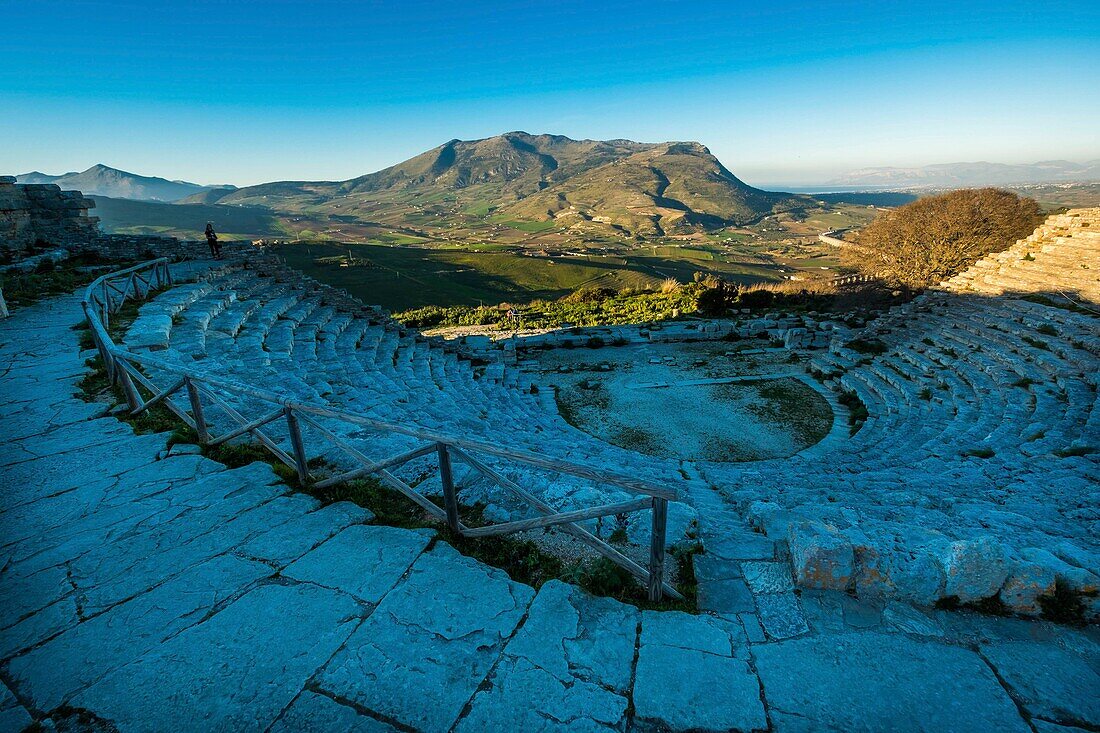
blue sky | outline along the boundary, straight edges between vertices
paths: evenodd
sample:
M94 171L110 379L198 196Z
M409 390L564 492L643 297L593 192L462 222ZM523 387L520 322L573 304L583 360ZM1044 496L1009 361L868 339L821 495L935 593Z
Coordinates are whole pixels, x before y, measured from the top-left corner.
M0 0L0 173L79 171L98 161L134 172L211 183L247 184L282 179L345 179L389 165L453 138L472 139L511 130L564 134L578 138L702 141L737 175L757 185L818 183L851 168L976 160L1003 162L1100 158L1100 3L1090 2L692 2L403 2L194 0L170 3L87 0Z

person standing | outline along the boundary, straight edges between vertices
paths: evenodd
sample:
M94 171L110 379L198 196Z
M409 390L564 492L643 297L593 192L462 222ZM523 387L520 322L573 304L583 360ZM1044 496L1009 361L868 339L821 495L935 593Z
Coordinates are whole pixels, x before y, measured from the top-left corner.
M220 244L212 222L207 222L205 232L206 239L210 248L211 256L215 259L221 259L221 246Z

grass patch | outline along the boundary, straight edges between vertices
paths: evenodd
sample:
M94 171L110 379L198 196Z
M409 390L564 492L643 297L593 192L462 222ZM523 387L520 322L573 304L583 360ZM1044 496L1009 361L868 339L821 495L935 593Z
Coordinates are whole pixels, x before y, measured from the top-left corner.
M46 260L40 262L37 268L30 272L11 271L0 273L0 287L3 291L5 300L12 310L25 307L46 298L69 294L81 286L88 284L102 273L99 267L111 264L120 268L134 264L129 261L121 262L113 262L104 258L95 252L77 254L58 262Z
M376 516L372 523L409 529L427 528L436 531L441 538L463 554L505 571L513 580L538 588L547 581L557 579L572 583L593 594L612 598L644 608L673 609L694 612L696 608L694 574L690 557L702 548L677 548L670 551L670 560L678 563L680 590L685 596L685 601L666 600L656 604L648 602L647 591L626 570L605 558L568 563L544 550L535 541L515 536L467 538L454 533L444 524L436 521L400 493L370 478L353 480L320 491L307 486L304 490L325 503L349 501L369 509ZM484 505L460 505L463 524L472 527L485 526ZM441 506L442 497L428 497Z
M814 445L828 434L833 416L828 402L814 390L807 390L806 386L797 380L783 379L757 384L757 391L762 401L748 405L748 409L771 423L781 425L791 430L804 445Z

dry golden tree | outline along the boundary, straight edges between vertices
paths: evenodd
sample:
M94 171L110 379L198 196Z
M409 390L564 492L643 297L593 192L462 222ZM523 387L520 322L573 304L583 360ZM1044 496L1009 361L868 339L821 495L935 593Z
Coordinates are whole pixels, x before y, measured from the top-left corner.
M967 268L984 255L1005 249L1032 232L1042 219L1040 207L1034 200L995 188L959 190L922 198L891 211L884 212L858 234L842 256L844 263L891 285L918 288L930 286L949 278Z

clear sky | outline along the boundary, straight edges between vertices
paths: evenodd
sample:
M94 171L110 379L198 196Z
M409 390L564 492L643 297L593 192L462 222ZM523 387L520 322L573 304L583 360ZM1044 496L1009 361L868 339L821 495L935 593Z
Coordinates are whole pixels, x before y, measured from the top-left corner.
M998 0L994 2L659 2L633 1L449 2L256 1L0 0L0 173L79 171L97 162L143 174L238 185L285 179L345 179L384 167L454 138L473 139L512 130L562 134L577 138L703 141L731 170L752 183L815 183L856 167L982 160L1018 163L1057 158L1081 161L1100 157L1100 2Z

